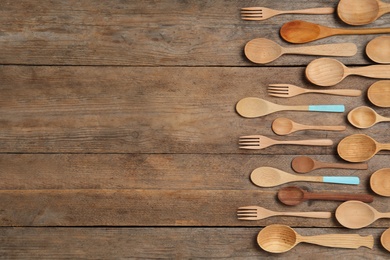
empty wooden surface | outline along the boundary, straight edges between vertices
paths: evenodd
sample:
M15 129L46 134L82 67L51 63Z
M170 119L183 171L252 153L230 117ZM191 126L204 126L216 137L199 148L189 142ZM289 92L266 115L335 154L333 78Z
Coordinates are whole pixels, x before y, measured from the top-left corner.
M303 244L282 255L280 259L344 257L351 259L385 259L390 255L380 244L380 234L390 226L389 219L380 219L368 227L357 231L343 228L335 219L305 219L294 217L274 217L252 222L237 220L236 211L239 206L257 205L276 211L334 211L340 203L332 201L307 201L295 207L286 207L275 199L279 188L258 188L250 182L249 175L256 168L268 165L292 173L291 160L299 155L309 155L318 160L329 162L343 162L336 154L337 143L347 135L364 132L383 144L390 141L387 123L376 125L369 129L358 129L347 123L347 112L360 105L372 106L367 97L367 88L377 80L350 75L334 88L354 88L364 92L361 97L349 97L309 94L283 99L267 96L267 85L274 83L286 83L309 88L317 88L304 78L305 66L316 57L297 55L285 55L266 65L255 65L245 58L243 48L249 40L262 37L270 39L285 47L291 46L280 38L279 29L282 24L294 19L306 20L332 27L350 28L333 15L282 15L260 22L240 20L240 7L263 6L282 10L336 6L338 1L245 1L202 0L198 1L162 0L129 1L48 1L25 0L3 2L0 6L0 190L0 257L21 259L86 258L94 259L121 258L232 258L253 259L274 257L256 245L256 236L262 227L275 223L289 225L303 235L315 235L328 233L374 235L374 250L363 248L357 250L335 249ZM319 183L298 183L300 187L313 191L346 192L367 192L375 196L372 206L383 212L390 211L389 198L376 195L369 187L370 175L377 170L388 167L390 151L382 151L369 161L368 170L324 169L313 171L313 175L336 175L359 176L361 184L354 187ZM235 112L236 101L249 96L259 97L282 105L345 104L346 113L280 112L256 119L244 119ZM329 147L274 146L262 150L238 150L238 136L259 134L280 140L330 138L335 144ZM336 58L350 67L373 65L364 52L365 45L378 35L329 37L306 45L352 42L358 46L356 56ZM347 125L344 132L302 131L286 136L276 136L271 129L273 120L282 116L307 125ZM390 16L384 16L368 27L388 27ZM390 116L386 108L373 107L382 116Z

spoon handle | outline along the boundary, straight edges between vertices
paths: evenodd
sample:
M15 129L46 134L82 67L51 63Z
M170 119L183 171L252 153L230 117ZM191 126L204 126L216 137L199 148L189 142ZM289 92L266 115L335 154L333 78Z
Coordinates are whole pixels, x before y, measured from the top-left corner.
M356 35L375 34L390 33L390 28L388 27L386 28L373 28L355 29L349 29L333 28L329 28L332 35Z
M325 234L327 235L307 236L300 236L300 242L304 242L319 245L328 247L343 248L347 248L356 249L362 246L372 249L374 244L373 236L371 235L363 237L357 234Z
M355 176L324 176L323 178L323 182L328 183L346 184L353 185L357 185L361 182L360 181L359 177Z
M312 126L306 128L306 129L311 130L317 130L334 131L344 131L346 128L346 126L325 126L321 125L317 126L312 125Z
M318 168L327 168L344 169L349 169L364 170L368 169L368 164L366 163L321 163Z
M353 43L340 43L338 44L328 44L311 46L297 47L291 47L285 50L286 53L295 54L313 55L330 56L351 56L355 55L357 51L357 46Z
M352 200L356 200L369 203L373 201L374 199L372 195L366 194L353 194L333 193L326 193L316 192L314 193L309 192L305 193L305 199L324 200L345 201Z
M371 66L348 68L347 71L350 75L351 74L359 75L372 78L384 78L382 79L390 78L390 65L371 65Z

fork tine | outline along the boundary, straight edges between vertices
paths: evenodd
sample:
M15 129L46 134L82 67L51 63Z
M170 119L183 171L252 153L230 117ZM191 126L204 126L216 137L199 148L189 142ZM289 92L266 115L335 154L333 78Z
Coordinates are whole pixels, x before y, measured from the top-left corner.
M290 84L270 84L267 86L276 87L288 87L293 85Z
M284 94L288 94L288 89L268 89L268 93Z
M244 207L240 207L236 210L256 210L256 207L254 206L242 206Z
M260 145L256 145L258 146L241 146L238 148L243 149L260 149Z
M269 93L270 96L279 97L288 97L287 94L283 94Z
M240 136L240 138L255 138L260 139L260 136L258 135L248 135L246 136Z
M239 217L238 220L258 220L258 218L256 217Z
M245 7L241 8L241 11L261 11L264 9L261 7Z
M255 21L261 21L266 19L262 17L256 18L249 18L241 17L242 20Z

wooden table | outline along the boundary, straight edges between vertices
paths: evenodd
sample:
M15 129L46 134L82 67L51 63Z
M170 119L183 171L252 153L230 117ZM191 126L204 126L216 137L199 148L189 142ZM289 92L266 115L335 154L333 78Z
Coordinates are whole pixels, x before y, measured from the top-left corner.
M286 47L292 46L281 40L278 32L282 24L294 19L306 20L334 27L347 27L335 15L284 15L260 22L240 21L239 8L247 6L264 6L282 9L336 6L338 1L284 1L266 0L260 1L216 0L182 1L178 0L112 1L85 0L77 1L22 0L2 2L0 8L0 150L0 258L30 259L91 258L95 259L142 258L225 258L262 259L275 257L257 247L256 236L262 227L275 223L290 225L303 235L338 233L374 235L374 249L361 248L357 250L337 249L301 244L289 252L278 256L282 259L321 259L339 257L354 259L386 259L390 254L380 246L379 236L390 224L388 219L380 219L366 229L352 230L345 229L333 218L325 220L279 217L250 222L236 220L236 209L241 206L256 205L279 211L335 211L339 202L307 202L292 208L281 205L275 198L278 188L258 188L249 181L250 171L261 166L273 166L289 172L291 160L298 155L310 155L319 160L334 162L342 161L336 154L337 143L346 136L355 133L366 133L383 143L390 140L389 124L383 123L366 130L355 129L346 121L346 114L285 112L254 119L241 118L235 111L235 103L243 97L256 96L281 104L345 104L347 112L360 105L371 105L366 97L367 88L377 80L352 75L333 88L353 88L362 90L364 94L356 98L309 94L287 99L268 97L265 87L271 83L285 83L314 88L304 77L305 66L316 57L310 56L286 55L265 66L250 63L243 54L244 43L254 38L267 37ZM296 183L313 191L374 193L369 189L369 176L376 170L389 167L389 153L382 152L369 161L369 170L316 170L312 175L358 175L362 183L357 187L312 183ZM335 144L331 147L276 146L257 151L238 150L238 136L248 134L261 134L277 139L331 138ZM287 137L275 137L270 127L273 120L281 115L305 124L348 125L345 132L303 131ZM349 66L360 66L373 64L364 53L365 45L378 35L363 36L338 36L324 39L311 44L354 42L359 47L357 56L337 59ZM390 211L389 198L376 196L372 206L383 212ZM390 19L388 15L365 27L387 27ZM388 109L374 108L379 114L390 116Z

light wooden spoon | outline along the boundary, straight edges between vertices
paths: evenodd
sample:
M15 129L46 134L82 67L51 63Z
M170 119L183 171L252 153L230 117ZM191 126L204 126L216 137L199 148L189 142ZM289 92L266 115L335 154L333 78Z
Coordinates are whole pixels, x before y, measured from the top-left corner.
M335 212L336 218L341 225L347 228L353 229L357 229L362 228L368 226L374 222L378 219L383 218L390 218L390 212L386 213L381 213L369 205L364 203L360 201L351 200L345 202L338 206Z
M307 156L299 156L297 157L293 158L291 166L294 171L298 173L307 173L316 169L327 168L347 169L351 169L362 170L368 169L368 164L366 163L357 163L353 164L349 163L328 163L315 160Z
M390 65L373 65L361 67L351 68L347 67L336 59L328 58L320 58L314 60L307 65L305 72L306 76L309 81L317 85L322 86L331 86L335 85L340 82L346 77L350 75L357 75L374 78L390 78Z
M318 130L337 131L343 131L347 128L344 126L327 126L309 125L305 125L297 123L287 118L278 118L273 121L272 126L272 130L273 130L275 134L282 135L287 135L297 131L306 130Z
M376 38L375 38L368 43L366 47L366 53L369 58L373 61L379 63L389 64L390 62L390 36L381 36Z
M390 228L389 228L383 232L381 236L381 243L384 248L388 251L390 252Z
M240 100L236 105L236 111L242 116L248 118L252 118L264 116L275 112L282 111L290 110L299 111L306 111L329 112L344 112L345 108L344 105L310 105L292 106L288 106L276 104L259 98L253 97L248 97Z
M327 247L356 249L362 246L372 249L374 243L373 236L371 235L364 237L357 234L328 234L312 236L302 236L289 226L277 224L273 224L267 226L260 231L257 237L257 243L265 251L273 253L283 253L289 251L301 242L314 244Z
M351 43L329 44L324 45L310 46L289 48L285 48L273 41L265 38L258 38L250 41L245 45L244 52L247 58L252 62L262 64L271 62L275 60L284 54L295 54L310 55L333 56L352 56L356 54L357 48L355 44Z
M382 2L378 0L340 0L338 5L337 10L338 15L342 21L350 25L365 25L370 23L374 21L386 13L390 12L390 4Z
M354 109L349 112L347 117L349 122L354 126L358 128L362 128L362 129L371 127L376 124L380 122L390 122L390 118L385 117L378 114L371 108L367 106L361 106Z
M377 106L382 107L390 107L390 80L382 80L376 82L369 87L367 94L368 98L370 102Z
M382 144L377 142L372 138L367 135L363 134L355 134L348 136L341 140L338 144L337 151L340 157L345 160L351 162L362 162L366 161L370 159L377 153L381 150L390 150L390 144Z
M272 167L260 167L254 170L253 170L250 177L252 182L256 185L260 187L274 187L286 183L299 181L316 182L333 183L342 184L359 185L359 177L353 176L312 176L294 175Z
M352 29L332 28L304 21L296 20L294 21L288 22L283 25L280 30L280 34L282 38L288 42L293 43L304 43L309 42L331 36L337 35L369 34L390 33L390 28L372 28L356 29Z
M390 197L390 168L383 168L373 173L370 178L370 186L371 188L376 194L387 197Z

